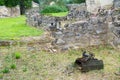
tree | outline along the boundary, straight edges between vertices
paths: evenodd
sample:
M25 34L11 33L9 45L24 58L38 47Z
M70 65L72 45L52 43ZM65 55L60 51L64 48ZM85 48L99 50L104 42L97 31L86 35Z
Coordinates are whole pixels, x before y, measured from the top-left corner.
M3 6L4 4L4 0L0 0L0 6Z
M17 6L19 4L19 0L4 0L4 4L6 7L10 7L11 8Z
M32 7L32 0L21 0L19 1L20 9L21 14L25 14L26 9L28 9Z

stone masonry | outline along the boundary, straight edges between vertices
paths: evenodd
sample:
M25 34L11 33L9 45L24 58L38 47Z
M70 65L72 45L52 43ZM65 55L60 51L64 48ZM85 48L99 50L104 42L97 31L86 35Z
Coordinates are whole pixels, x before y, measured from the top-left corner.
M43 27L48 30L49 30L51 35L54 39L51 44L55 47L61 50L66 50L70 48L77 48L82 47L80 48L91 46L95 46L103 44L108 44L116 48L120 48L120 12L118 5L119 6L115 1L114 6L114 8L108 9L101 9L95 14L89 12L85 9L85 5L84 4L78 5L68 5L69 11L68 15L64 17L55 17L47 16L39 14L39 13L38 9L30 10L30 12L26 13L27 19L27 24L36 27ZM80 8L81 5L84 8ZM115 6L116 4L117 6L117 7Z
M0 18L9 17L15 17L20 15L20 10L19 6L14 7L12 8L8 8L4 6L0 6Z

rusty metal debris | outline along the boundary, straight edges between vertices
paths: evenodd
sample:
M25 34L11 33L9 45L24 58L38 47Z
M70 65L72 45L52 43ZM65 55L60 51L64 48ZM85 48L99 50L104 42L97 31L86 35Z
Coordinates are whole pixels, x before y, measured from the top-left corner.
M75 62L75 64L76 64L80 67L82 72L87 72L93 70L99 70L104 68L103 60L99 60L95 58L95 55L91 53L87 53L85 50L82 55L82 58L77 58Z

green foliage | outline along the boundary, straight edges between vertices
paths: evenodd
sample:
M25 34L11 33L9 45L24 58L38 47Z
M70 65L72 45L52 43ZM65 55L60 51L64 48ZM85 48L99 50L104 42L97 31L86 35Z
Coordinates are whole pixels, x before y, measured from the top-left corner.
M33 7L32 6L32 0L24 0L23 2L26 9Z
M0 6L4 5L4 0L0 0Z
M1 71L4 73L9 73L10 71L8 67L6 67Z
M21 53L20 52L16 52L15 55L15 56L16 59L20 59L21 57Z
M73 0L73 3L81 3L85 2L85 0Z
M4 0L5 6L10 7L14 7L19 4L19 0Z
M53 5L51 6L47 6L40 12L43 13L53 13L66 12L69 10L64 6Z
M10 67L12 69L16 69L16 64L11 64Z
M64 0L62 1L66 4L70 4L73 3L73 0Z

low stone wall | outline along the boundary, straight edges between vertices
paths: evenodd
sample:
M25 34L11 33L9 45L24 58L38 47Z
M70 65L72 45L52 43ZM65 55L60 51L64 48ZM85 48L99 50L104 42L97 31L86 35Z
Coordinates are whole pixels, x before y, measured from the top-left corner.
M88 18L91 14L88 12L87 12L85 4L80 4L82 5L76 4L68 4L67 6L69 10L69 12L67 16L61 17L55 17L51 16L43 15L39 13L39 8L34 8L28 11L27 11L26 15L27 19L27 24L31 26L37 27L46 26L50 26L51 24L54 25L58 24L59 22L66 21L77 21L82 20Z
M9 17L15 17L20 15L20 10L19 6L14 7L12 8L8 8L4 6L0 6L0 18Z
M65 21L63 20L67 17L60 17L46 16L39 13L39 9L35 8L37 9L33 9L27 12L26 14L27 20L26 20L28 25L36 27L41 27L50 26L52 23L53 25L57 24L58 21Z

